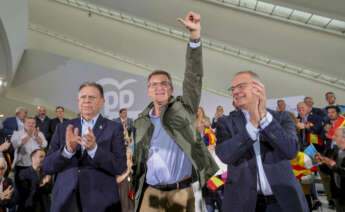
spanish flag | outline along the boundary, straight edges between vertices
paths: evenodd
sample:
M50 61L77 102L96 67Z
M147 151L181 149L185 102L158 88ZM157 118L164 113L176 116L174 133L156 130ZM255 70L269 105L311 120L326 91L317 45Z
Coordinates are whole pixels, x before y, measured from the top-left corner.
M302 176L305 176L310 174L318 169L318 167L313 165L311 160L309 156L303 152L298 152L297 156L292 160L290 161L292 165L293 171L297 179L301 180Z
M220 179L217 177L213 176L206 182L208 187L210 190L215 191L220 187L225 184L224 183L224 182Z
M340 116L337 121L336 121L334 125L327 135L327 138L332 139L336 129L340 127L341 127L345 126L345 118L342 116Z
M309 143L314 144L318 144L316 145L322 146L323 144L322 140L321 139L319 134L311 133L307 133L306 137L306 141ZM308 121L307 124L308 126L313 127L314 125L314 124Z
M206 129L205 127L204 133L204 137L206 136L208 137L209 145L214 145L216 140L216 136L213 130L209 127L207 127Z

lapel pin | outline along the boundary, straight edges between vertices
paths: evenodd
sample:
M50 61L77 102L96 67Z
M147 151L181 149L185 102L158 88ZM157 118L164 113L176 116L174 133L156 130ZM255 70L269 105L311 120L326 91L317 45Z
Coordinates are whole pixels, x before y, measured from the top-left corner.
M99 128L102 129L103 128L101 124Z

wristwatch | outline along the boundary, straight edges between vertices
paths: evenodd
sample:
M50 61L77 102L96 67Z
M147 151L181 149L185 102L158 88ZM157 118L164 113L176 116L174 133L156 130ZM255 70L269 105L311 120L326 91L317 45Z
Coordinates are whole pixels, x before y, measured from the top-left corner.
M190 42L195 43L200 43L201 39L199 38L197 39L190 39Z

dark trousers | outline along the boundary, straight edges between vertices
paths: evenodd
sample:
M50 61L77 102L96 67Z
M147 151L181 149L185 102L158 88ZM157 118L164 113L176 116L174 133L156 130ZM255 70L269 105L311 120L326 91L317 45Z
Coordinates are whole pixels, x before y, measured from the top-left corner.
M273 212L282 211L282 210L279 205L277 201L274 196L274 195L269 196L265 196L261 194L258 194L257 198L256 207L256 212Z
M345 212L345 200L341 199L342 200L338 199L335 199L336 211L337 212Z
M71 201L71 206L69 211L74 212L82 212L82 207L80 199L80 196L79 189L76 189L73 193L72 197L70 201Z

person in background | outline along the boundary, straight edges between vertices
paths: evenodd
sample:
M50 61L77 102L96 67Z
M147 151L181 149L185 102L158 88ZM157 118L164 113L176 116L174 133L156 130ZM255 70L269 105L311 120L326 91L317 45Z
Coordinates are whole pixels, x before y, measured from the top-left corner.
M56 109L56 118L52 119L51 118L50 125L50 134L53 135L55 131L57 125L64 122L68 120L69 119L64 118L64 107L60 106L57 106Z
M212 120L211 128L214 129L216 129L216 125L218 118L223 117L224 115L224 111L222 106L220 105L218 105L216 109L216 112Z
M333 177L332 195L335 200L336 206L336 212L344 212L345 210L345 154L345 127L341 127L337 128L334 134L333 139L335 143L336 147L334 153L330 158L319 154L317 156L317 161L328 166L333 172Z
M278 101L277 99L277 109L275 109L279 112L282 111L286 111L294 121L295 122L295 126L298 122L298 119L297 118L294 114L294 113L291 112L286 110L286 104L284 100L283 99L279 99ZM296 130L297 130L297 126L296 125Z
M306 97L304 98L304 102L310 109L311 107L311 111L310 112L317 115L321 118L323 119L324 116L328 114L324 114L324 111L319 108L313 107L314 103L312 98L310 97Z
M7 170L7 164L4 158L0 157L0 211L3 212L4 212L16 205L15 204L14 191L13 184L11 179L7 177L5 177L5 174Z
M27 116L28 113L26 108L22 107L18 107L15 112L16 112L14 117L9 117L4 120L2 124L3 126L3 131L7 137L11 137L14 131L23 130L24 128L24 121Z
M24 170L20 173L19 178L18 186L21 193L21 200L19 204L17 212L49 212L51 203L50 196L53 185L52 184L52 177L44 173L42 169L43 161L45 157L46 153L43 149L35 149L30 155L32 162L32 166Z
M324 124L323 129L321 134L321 138L325 144L324 151L319 153L327 157L332 157L335 151L333 137L335 130L343 125L345 119L344 117L340 115L340 109L336 106L327 106L326 110L328 114L328 121ZM330 209L335 209L335 202L334 202L331 190L331 184L333 176L333 173L329 167L325 164L320 164L319 167L319 171L326 195L327 195L328 205Z
M205 113L203 108L200 106L199 105L198 110L196 115L195 124L197 126L206 126L210 127L211 124L210 119Z
M311 111L309 107L303 102L299 102L297 105L298 117L299 122L296 124L297 128L299 131L299 136L302 152L309 144L313 144L315 147L319 152L323 150L323 143L320 137L321 132L322 128L322 120L319 116L314 114L309 111Z
M126 128L127 132L127 133L130 138L132 136L133 128L133 121L132 119L127 117L128 113L126 108L121 108L123 109L120 109L119 113L119 117L114 120L115 121L122 124L125 130Z
M116 177L116 181L118 185L119 194L122 212L134 212L134 202L133 191L132 180L133 182L132 174L133 170L132 169L133 162L132 161L132 152L131 150L128 146L126 151L127 163L127 168L125 172L124 172L120 175Z
M46 107L42 106L38 106L37 109L37 115L35 116L36 120L36 127L38 127L39 131L40 131L44 134L45 138L47 141L49 147L51 136L52 135L50 129L50 119L46 114Z
M334 93L335 92L328 92L325 94L325 98L328 104L324 109L323 107L324 118L323 116L323 121L326 122L328 121L328 116L326 115L328 115L326 110L328 109L325 109L329 106L337 106L339 108L341 116L345 116L345 107L344 105L340 105L336 103L336 97Z
M24 129L19 131L14 132L13 136L11 138L11 142L15 151L15 160L14 164L15 168L15 183L19 182L19 176L22 171L27 168L32 166L32 161L30 155L35 149L43 148L47 148L47 141L44 136L42 132L40 132L36 127L36 119L32 117L26 117L24 124ZM21 193L20 191L19 189L19 193Z

